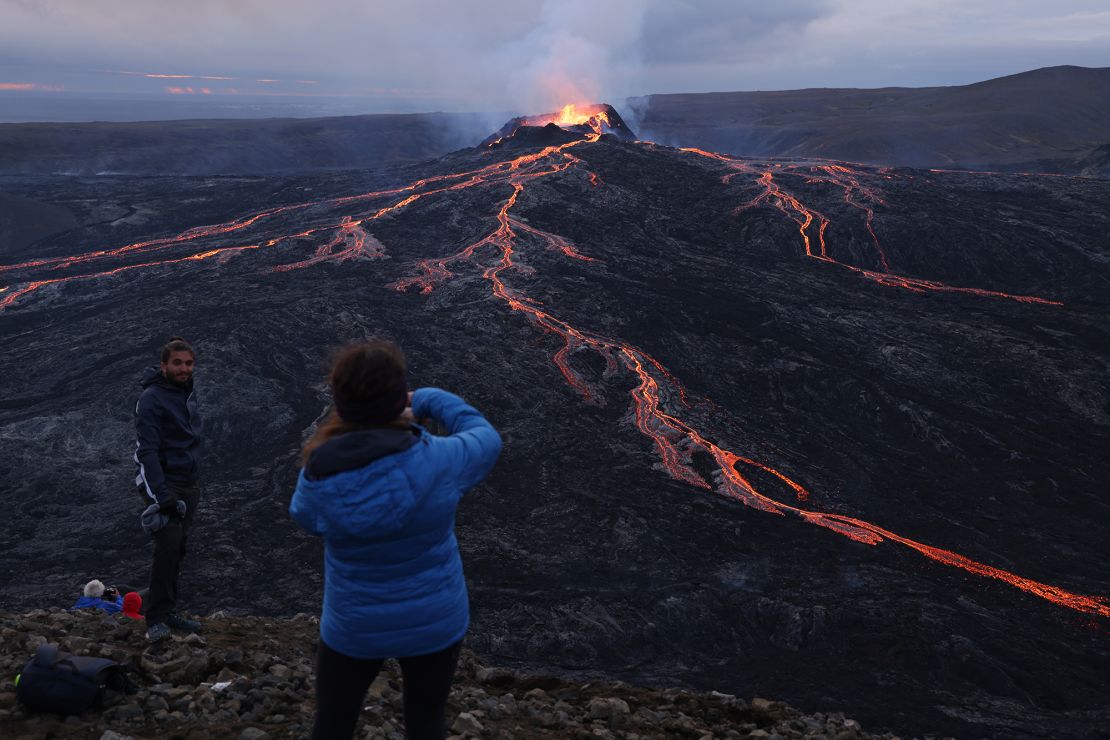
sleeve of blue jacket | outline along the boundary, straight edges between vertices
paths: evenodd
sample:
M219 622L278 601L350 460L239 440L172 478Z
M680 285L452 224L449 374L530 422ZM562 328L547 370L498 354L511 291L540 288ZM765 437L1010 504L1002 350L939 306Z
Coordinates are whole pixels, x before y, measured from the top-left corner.
M465 490L472 487L482 480L493 467L499 455L502 445L500 436L490 423L473 407L454 394L435 388L422 388L415 391L412 401L413 415L417 418L431 417L444 425L449 432L445 447L448 457L448 465L459 477L460 486Z
M324 535L324 529L317 513L312 503L301 488L301 483L304 479L304 473L302 469L290 504L289 511L292 518L307 532L314 535Z
M166 491L165 477L159 459L159 451L161 447L161 409L153 396L145 393L137 402L135 419L137 440L136 459L140 466L139 475L150 493L161 503Z

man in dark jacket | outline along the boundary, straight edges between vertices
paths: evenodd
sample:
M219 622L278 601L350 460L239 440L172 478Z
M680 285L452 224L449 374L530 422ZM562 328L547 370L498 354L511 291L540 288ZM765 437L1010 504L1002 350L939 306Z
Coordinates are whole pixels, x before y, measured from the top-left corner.
M143 390L135 409L137 448L134 458L137 468L136 483L145 508L141 519L144 530L152 535L155 545L146 614L148 640L158 641L169 637L171 629L194 632L200 629L200 623L176 615L179 570L186 551L186 542L200 498L198 479L198 455L202 426L193 380L195 353L188 343L175 336L162 350L160 367L150 367L144 371L141 382Z

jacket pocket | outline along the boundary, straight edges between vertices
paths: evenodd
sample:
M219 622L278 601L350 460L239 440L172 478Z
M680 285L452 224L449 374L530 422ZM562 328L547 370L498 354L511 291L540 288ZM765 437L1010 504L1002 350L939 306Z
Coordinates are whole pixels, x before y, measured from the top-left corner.
M164 472L169 476L171 475L177 478L191 478L195 477L196 467L196 463L193 455L186 451L181 450L177 450L170 448L165 453Z

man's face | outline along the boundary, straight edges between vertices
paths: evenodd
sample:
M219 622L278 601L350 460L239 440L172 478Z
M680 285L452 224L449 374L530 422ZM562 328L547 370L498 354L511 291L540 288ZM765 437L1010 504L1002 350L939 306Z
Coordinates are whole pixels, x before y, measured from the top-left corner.
M176 384L183 385L187 384L193 375L195 359L192 353L185 351L173 351L167 361L161 364L162 373L168 379Z

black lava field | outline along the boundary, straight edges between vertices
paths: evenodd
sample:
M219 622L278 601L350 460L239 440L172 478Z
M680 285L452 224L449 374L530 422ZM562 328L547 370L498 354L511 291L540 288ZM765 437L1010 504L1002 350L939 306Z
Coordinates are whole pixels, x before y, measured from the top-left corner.
M296 177L8 178L3 192L72 213L76 227L0 253L0 503L0 592L5 609L66 604L89 577L143 586L150 556L132 483L132 414L140 372L170 335L185 335L198 349L198 392L206 413L205 496L182 582L187 609L279 615L318 610L322 592L321 544L298 530L287 515L300 445L330 403L323 379L329 351L348 340L373 335L395 338L408 352L411 386L436 385L458 392L485 412L506 439L502 461L459 508L458 532L473 599L470 647L498 661L649 683L679 684L782 699L808 711L845 711L873 730L977 736L1103 737L1110 719L1110 182L1078 178L888 169L821 160L750 160L585 132L526 127L515 135L411 168Z

